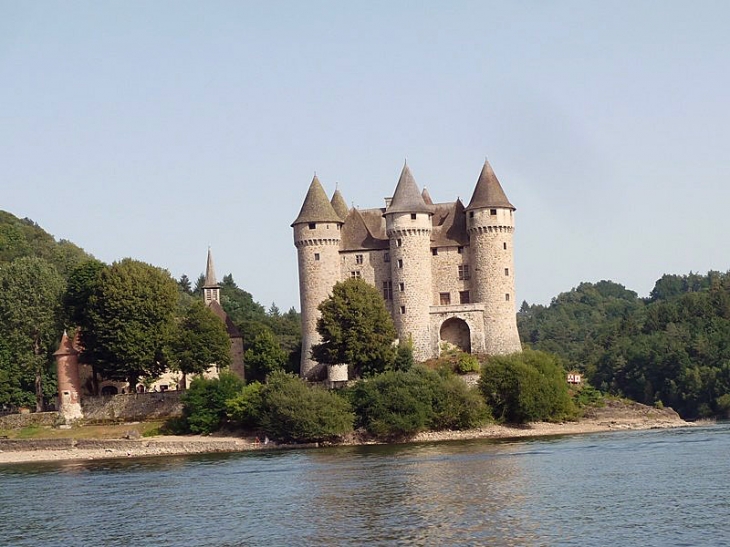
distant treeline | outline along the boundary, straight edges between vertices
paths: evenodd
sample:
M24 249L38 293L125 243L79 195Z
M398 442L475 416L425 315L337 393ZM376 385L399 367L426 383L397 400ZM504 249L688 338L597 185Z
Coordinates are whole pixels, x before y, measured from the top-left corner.
M730 274L712 271L706 274L666 275L658 280L648 298L639 298L636 293L615 282L582 283L576 288L553 299L549 306L523 304L518 313L518 327L523 344L533 348L554 353L562 357L567 368L583 372L592 385L604 391L624 396L645 404L672 407L686 419L726 415L730 409Z

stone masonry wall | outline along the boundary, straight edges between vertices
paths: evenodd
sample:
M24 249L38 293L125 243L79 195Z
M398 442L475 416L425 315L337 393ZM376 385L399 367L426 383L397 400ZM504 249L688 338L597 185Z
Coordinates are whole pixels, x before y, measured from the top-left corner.
M432 255L431 261L432 277L433 284L432 289L432 305L441 305L440 297L440 293L448 292L450 296L450 301L452 305L460 303L460 291L470 290L470 300L476 302L470 280L459 280L459 266L468 265L469 261L469 247L463 247L460 253L457 247L442 247L437 249L437 255Z
M60 422L60 416L58 412L41 412L37 413L29 413L9 414L4 416L0 416L0 429L20 429L31 426L53 426Z
M184 391L169 391L165 392L151 392L139 394L130 394L93 397L83 397L82 402L82 407L85 419L90 422L105 421L135 421L151 419L165 419L182 415L182 408L181 397Z

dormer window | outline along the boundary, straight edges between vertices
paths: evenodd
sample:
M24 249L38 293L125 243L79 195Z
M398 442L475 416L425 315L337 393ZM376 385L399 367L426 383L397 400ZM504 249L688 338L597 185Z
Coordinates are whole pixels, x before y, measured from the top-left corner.
M411 214L411 219L414 220L416 220L416 214L414 213Z
M316 227L316 223L309 223L308 226L309 229L315 229Z
M490 209L490 215L493 215L491 216L497 215L497 209Z

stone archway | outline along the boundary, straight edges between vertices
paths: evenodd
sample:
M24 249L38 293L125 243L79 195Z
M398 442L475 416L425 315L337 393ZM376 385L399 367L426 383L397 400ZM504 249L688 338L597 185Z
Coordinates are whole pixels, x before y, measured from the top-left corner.
M469 325L462 319L452 317L443 322L440 329L440 340L448 343L467 353L471 353L471 335Z

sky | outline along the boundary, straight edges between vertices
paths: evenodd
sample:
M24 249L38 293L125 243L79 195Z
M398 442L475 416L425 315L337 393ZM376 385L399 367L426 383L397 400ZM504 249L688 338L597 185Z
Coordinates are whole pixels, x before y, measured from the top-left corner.
M349 205L378 208L392 194L405 159L420 187L426 186L434 201L468 200L487 157L516 211L515 252L516 302L543 303L585 281L613 280L646 297L661 274L729 270L730 194L730 2L676 1L335 2L39 1L0 0L0 209L35 221L58 239L68 239L108 264L129 256L194 279L204 271L207 249L211 246L219 279L227 272L262 305L299 309L296 253L291 228L315 171L330 196L337 185Z

